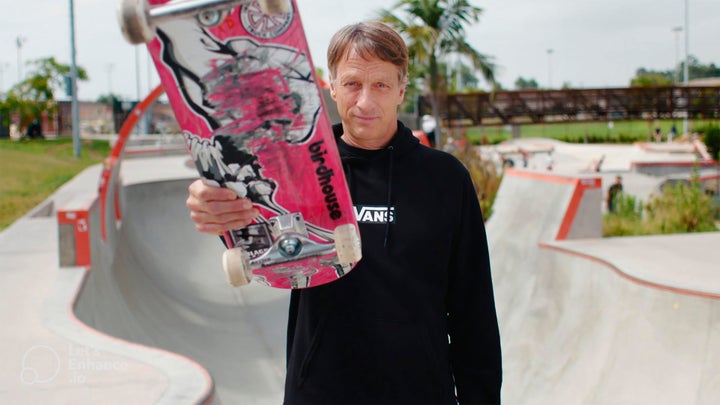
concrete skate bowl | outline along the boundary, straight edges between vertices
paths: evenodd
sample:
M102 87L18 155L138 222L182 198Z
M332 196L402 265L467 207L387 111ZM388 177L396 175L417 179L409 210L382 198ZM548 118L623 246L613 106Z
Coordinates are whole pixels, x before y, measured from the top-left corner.
M185 203L189 179L124 185L118 190L122 222L117 226L107 226L107 242L103 242L98 234L92 236L92 267L74 309L77 317L91 327L124 340L163 349L192 359L207 370L214 383L213 403L242 404L281 404L284 375L284 336L287 317L287 292L252 285L242 288L232 288L227 283L221 267L222 244L218 238L198 233L191 223Z
M594 243L603 244L598 228L602 194L600 189L590 188L579 192L583 180L532 174L509 170L504 177L494 204L494 213L487 225L497 306L502 339L504 368L503 404L717 404L720 395L720 295L694 293L688 290L675 291L672 285L661 285L627 276L621 268L612 265L614 258L585 255L573 248L573 238L595 238ZM653 251L635 251L636 256L652 258Z

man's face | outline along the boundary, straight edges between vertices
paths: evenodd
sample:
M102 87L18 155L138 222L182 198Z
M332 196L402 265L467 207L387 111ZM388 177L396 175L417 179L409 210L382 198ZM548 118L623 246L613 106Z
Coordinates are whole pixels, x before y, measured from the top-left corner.
M368 60L359 57L355 51L351 51L347 59L341 60L336 69L336 74L331 81L331 95L336 102L344 128L343 140L352 146L368 149L379 149L383 147L391 140L397 129L397 107L402 103L405 92L405 86L400 81L397 67L391 63L375 58Z

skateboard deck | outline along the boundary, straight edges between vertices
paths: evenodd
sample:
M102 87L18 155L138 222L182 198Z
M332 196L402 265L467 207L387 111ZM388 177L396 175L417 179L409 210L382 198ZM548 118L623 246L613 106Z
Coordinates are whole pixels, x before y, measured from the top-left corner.
M251 199L261 215L248 227L227 232L224 237L229 250L224 253L223 265L231 284L242 285L251 280L277 288L307 288L331 282L347 274L360 259L360 241L351 200L330 123L327 116L301 21L294 0L121 0L118 10L123 34L133 43L146 42L197 169L208 184L233 189L238 196Z

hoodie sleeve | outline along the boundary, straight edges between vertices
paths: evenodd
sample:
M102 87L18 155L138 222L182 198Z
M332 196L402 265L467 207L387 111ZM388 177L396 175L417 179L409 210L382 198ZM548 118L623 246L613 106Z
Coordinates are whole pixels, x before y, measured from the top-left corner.
M487 240L481 210L470 177L467 171L459 207L461 214L453 239L453 253L451 262L448 297L448 315L451 359L459 403L464 404L499 404L502 375L501 353L499 331L494 300Z

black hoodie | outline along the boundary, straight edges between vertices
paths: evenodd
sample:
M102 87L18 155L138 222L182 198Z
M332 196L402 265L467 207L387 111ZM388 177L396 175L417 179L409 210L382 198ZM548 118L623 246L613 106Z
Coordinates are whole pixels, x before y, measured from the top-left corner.
M288 329L288 357L285 404L454 404L495 404L500 402L501 370L500 342L493 294L486 236L482 216L469 174L462 164L449 154L422 146L407 128L398 122L398 131L389 145L381 150L364 150L350 147L341 140L342 126L336 125L334 129L360 228L363 258L354 270L338 281L309 289L292 291Z

